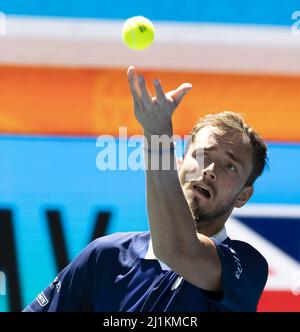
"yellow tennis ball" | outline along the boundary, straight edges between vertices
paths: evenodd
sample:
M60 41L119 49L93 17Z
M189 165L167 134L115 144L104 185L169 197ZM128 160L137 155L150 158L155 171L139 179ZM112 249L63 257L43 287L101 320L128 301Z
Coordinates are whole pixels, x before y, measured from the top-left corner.
M150 20L142 16L135 16L126 20L123 27L122 33L122 37L124 42L130 49L137 50L143 50L150 46L154 40L155 30L153 25Z

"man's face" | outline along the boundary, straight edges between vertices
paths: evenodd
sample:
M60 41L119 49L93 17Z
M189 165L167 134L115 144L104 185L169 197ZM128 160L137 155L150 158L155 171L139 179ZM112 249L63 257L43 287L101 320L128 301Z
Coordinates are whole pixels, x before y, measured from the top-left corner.
M206 126L197 133L195 140L191 144L187 152L179 169L179 176L184 194L194 217L197 223L204 221L209 222L222 217L227 218L235 206L239 207L245 204L252 194L252 187L248 191L244 188L246 181L250 174L252 169L252 149L243 136L239 132L226 133L215 127L210 126Z

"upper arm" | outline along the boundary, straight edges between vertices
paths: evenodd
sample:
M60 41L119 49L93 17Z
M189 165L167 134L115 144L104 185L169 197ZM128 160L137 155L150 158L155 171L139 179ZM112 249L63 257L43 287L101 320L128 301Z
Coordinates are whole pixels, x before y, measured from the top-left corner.
M268 264L262 255L255 249L247 243L240 241L231 241L230 245L216 242L206 237L203 237L198 250L175 251L173 257L165 257L164 262L173 270L193 285L209 292L203 293L211 300L230 311L256 311L257 305L267 280L268 272ZM211 292L219 292L221 296L215 297Z
M91 311L91 302L89 298L90 291L89 288L91 286L94 273L91 271L90 262L94 260L92 248L94 244L93 242L88 246L66 267L62 270L52 283L40 293L37 296L34 301L25 308L24 311L45 312L64 312L87 311ZM89 283L85 282L88 277Z
M81 276L79 271L75 269L72 269L72 264L64 269L55 279L49 286L39 293L33 302L24 309L24 311L45 312L59 312L82 311L85 306L83 299L83 293L84 293L82 289L84 286L81 281Z
M171 250L168 255L164 255L164 257L157 257L166 263L170 268L192 284L205 290L212 291L221 291L221 276L222 268L216 245L211 239L203 235L198 235L198 236L193 243L192 241L186 249L183 245L178 244L175 249Z
M223 295L220 303L229 310L234 311L256 311L257 305L266 283L268 275L268 265L265 259L257 250L247 243L240 241L231 241L231 245L221 244L216 246L218 251L222 266L222 275L221 279L222 285L222 291Z

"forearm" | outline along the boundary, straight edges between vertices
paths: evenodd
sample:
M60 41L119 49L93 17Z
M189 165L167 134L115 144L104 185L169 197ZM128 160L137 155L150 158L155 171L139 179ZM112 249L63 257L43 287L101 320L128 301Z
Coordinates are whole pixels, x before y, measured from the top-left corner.
M175 152L171 150L169 155L171 168L170 170L151 170L149 163L154 153L156 158L162 158L162 154L155 151L149 152L145 151L146 163L148 162L146 173L147 211L152 241L154 250L158 256L170 255L179 249L190 248L197 240L195 227L191 212L189 208L181 187L176 167L171 165L175 165L176 157Z

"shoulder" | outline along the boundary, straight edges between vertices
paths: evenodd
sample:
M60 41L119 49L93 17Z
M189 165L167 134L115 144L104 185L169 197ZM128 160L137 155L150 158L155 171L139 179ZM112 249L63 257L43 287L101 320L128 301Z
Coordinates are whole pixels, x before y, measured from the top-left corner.
M268 264L266 260L260 252L247 242L236 240L227 239L221 243L216 243L216 245L222 265L222 281L223 297L221 303L228 309L234 311L256 311L257 304L267 281L268 273Z
M237 240L232 240L228 238L219 245L226 247L227 251L229 251L231 255L233 260L240 264L240 266L243 270L246 275L252 279L257 281L259 278L264 285L268 275L268 264L265 258L258 250L248 243L243 241Z
M84 264L88 262L95 262L95 260L100 263L108 263L112 260L118 259L122 263L126 265L130 265L137 257L143 248L148 244L150 236L150 232L120 232L98 238L93 241L83 249L79 255L75 259L77 264Z
M248 243L243 241L238 240L234 240L228 239L228 240L223 242L222 244L226 245L234 251L239 255L244 258L244 257L251 263L259 264L267 269L268 268L268 264L265 258L258 250Z
M90 243L87 247L92 251L100 251L114 249L128 248L131 246L136 246L138 247L144 245L148 241L150 237L149 232L118 232L110 235L104 236L96 239Z

